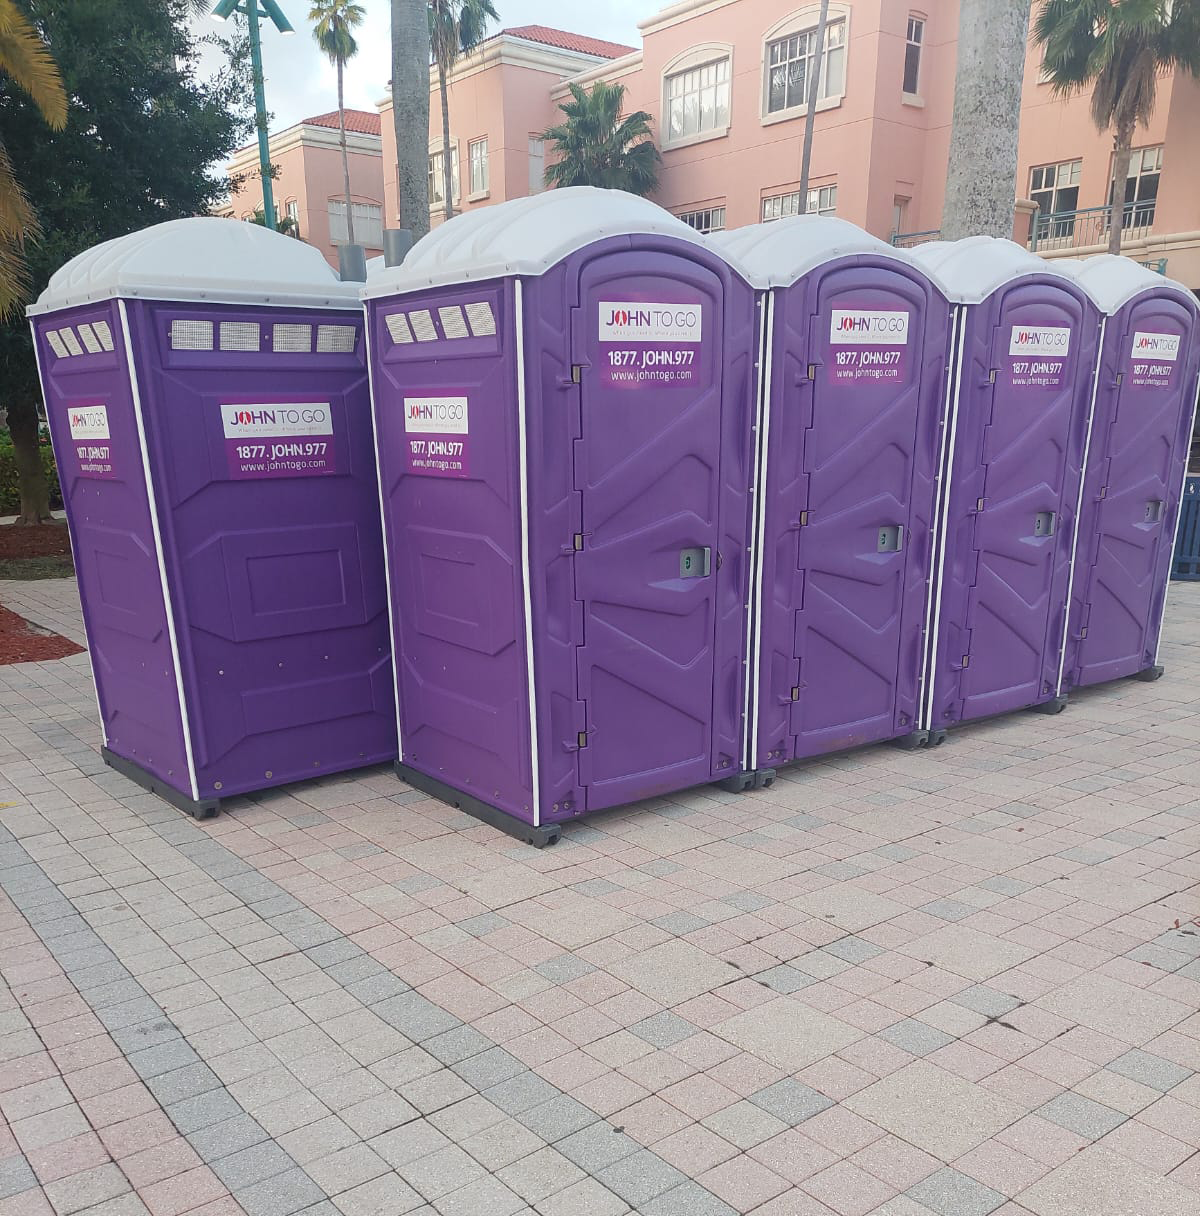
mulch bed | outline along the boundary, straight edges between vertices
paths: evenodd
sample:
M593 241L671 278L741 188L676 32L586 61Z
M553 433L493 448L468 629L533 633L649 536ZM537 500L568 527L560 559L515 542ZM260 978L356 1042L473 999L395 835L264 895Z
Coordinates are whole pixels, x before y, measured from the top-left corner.
M74 574L67 526L61 523L50 523L37 526L7 525L0 527L0 579L17 579L22 580L69 577Z
M0 527L0 558L26 558L70 555L69 531L64 523L48 523L35 526L7 525Z
M38 662L58 659L81 653L83 648L66 638L31 623L0 604L0 665L28 662Z

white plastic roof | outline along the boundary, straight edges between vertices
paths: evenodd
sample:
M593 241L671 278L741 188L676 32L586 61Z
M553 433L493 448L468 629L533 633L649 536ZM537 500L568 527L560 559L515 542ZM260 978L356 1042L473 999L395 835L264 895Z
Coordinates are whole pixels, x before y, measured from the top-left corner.
M958 303L978 303L1009 281L1033 274L1047 274L1071 281L1072 277L1053 263L1009 240L977 235L958 241L935 241L918 246L910 252L916 262L939 280L950 299Z
M1113 315L1135 296L1143 292L1166 288L1176 290L1192 300L1192 293L1181 284L1155 272L1127 257L1105 254L1082 259L1064 260L1058 264L1084 288L1106 314Z
M887 257L910 266L915 264L911 255L872 236L848 221L833 217L805 215L785 218L713 234L708 240L757 288L788 286L818 266L838 258L862 254Z
M607 237L636 234L664 235L708 247L703 236L651 201L624 192L585 187L565 187L462 213L441 225L415 244L400 265L370 273L362 298L392 295L444 284L517 275L538 276L580 248Z
M116 297L195 302L357 307L359 284L342 282L316 248L258 225L237 220L208 216L168 221L101 244L72 259L53 275L47 287L27 312L32 315Z

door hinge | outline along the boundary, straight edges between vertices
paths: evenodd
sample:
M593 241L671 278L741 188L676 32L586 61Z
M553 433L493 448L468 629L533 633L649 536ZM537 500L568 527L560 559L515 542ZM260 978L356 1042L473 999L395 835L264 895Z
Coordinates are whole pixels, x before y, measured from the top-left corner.
M571 368L571 379L573 383L577 384L581 383L582 369L582 365L575 365L573 364Z
M997 369L991 369L989 372L989 378L988 383L994 385L997 379Z
M800 697L800 688L797 686L793 686L790 691L790 700L794 702L798 701Z
M975 509L976 513L982 513L985 509L985 498L981 497L977 499L977 501Z
M575 533L573 537L573 542L572 547L574 551L581 551L584 547L584 533Z
M588 745L588 735L586 730L584 731L579 731L577 735L577 745L579 749L585 749Z

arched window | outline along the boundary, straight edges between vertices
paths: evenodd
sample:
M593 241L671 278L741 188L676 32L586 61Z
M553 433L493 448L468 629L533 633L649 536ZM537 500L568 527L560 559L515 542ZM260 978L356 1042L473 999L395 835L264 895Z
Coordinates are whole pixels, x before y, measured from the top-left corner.
M850 9L846 3L830 3L822 55L817 53L817 31L819 23L819 5L810 5L789 15L766 32L763 43L762 117L765 122L781 121L805 114L812 73L819 70L818 109L838 105L845 93L847 44Z
M690 48L670 61L662 71L662 147L668 149L724 136L728 133L731 119L731 91L733 46L725 43L707 43Z

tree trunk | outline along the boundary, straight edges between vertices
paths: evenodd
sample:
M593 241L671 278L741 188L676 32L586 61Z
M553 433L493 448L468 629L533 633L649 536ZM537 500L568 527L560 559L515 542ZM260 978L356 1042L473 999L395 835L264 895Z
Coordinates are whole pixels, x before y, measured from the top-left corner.
M1115 137L1108 238L1108 253L1118 255L1121 251L1125 205L1125 194L1131 155L1131 147L1135 129L1134 124L1127 123L1120 126Z
M400 226L410 229L415 242L429 232L428 170L429 112L429 36L426 0L391 0L392 76L393 117L396 139Z
M807 206L816 111L820 92L820 82L824 60L824 46L828 22L829 0L821 0L816 36L815 70L808 84L806 113L802 153L799 198L801 213L807 213Z
M444 218L448 220L453 217L452 174L452 159L450 141L449 109L447 87L447 75L444 66L439 62L438 73L442 129L444 209Z
M51 520L47 481L41 461L39 441L39 425L35 409L31 405L29 409L21 408L10 409L8 423L13 443L20 499L20 512L15 523L23 525L37 525Z
M1012 239L1015 218L1016 177L1021 98L1032 0L961 0L955 97L942 235L948 241L979 234Z
M344 64L340 58L337 63L337 83L341 155L343 171L348 243L353 245L355 241L352 213L352 205L345 122L344 95Z

